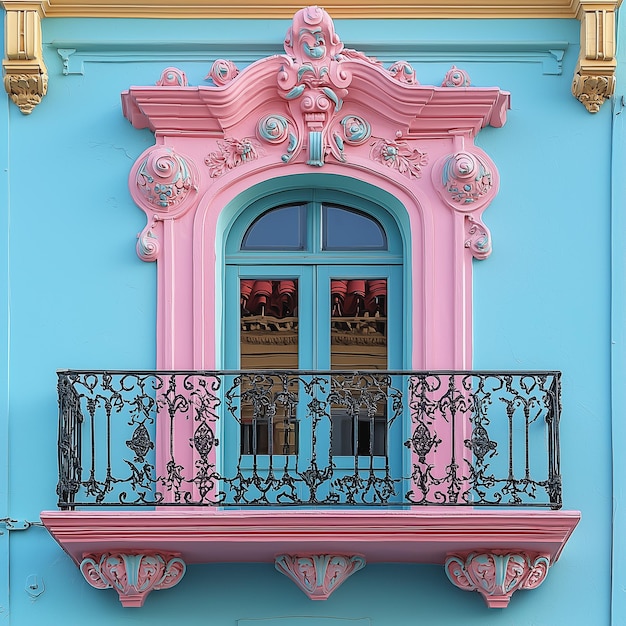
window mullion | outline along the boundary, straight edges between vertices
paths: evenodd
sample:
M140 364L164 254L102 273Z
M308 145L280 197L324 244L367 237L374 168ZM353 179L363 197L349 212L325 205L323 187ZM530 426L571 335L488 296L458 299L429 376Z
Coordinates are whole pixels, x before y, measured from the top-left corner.
M314 200L309 203L309 218L308 222L309 230L309 248L312 253L316 255L320 253L322 249L321 242L321 202Z

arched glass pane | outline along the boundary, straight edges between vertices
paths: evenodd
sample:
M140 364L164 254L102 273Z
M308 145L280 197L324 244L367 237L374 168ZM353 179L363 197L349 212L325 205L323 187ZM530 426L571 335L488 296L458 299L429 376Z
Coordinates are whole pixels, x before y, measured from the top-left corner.
M242 250L304 250L306 246L306 205L300 204L298 205L284 205L268 211L264 213L253 222L244 235L241 247Z
M384 229L375 219L359 211L335 205L324 205L322 216L322 250L387 250L387 239Z

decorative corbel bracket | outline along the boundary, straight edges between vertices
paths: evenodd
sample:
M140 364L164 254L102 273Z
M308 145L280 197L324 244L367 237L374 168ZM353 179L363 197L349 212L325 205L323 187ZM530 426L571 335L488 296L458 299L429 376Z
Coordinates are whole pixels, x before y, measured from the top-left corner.
M465 215L465 236L464 245L470 252L474 258L482 260L488 257L492 250L491 236L489 230L482 220L482 212L497 194L499 183L499 177L495 166L488 156L474 146L469 149L465 148L463 137L457 137L458 150L444 157L433 167L432 174L433 183L443 202L457 213Z
M484 598L489 608L506 608L513 593L519 589L533 589L539 586L546 578L550 564L550 556L513 550L509 551L495 550L448 555L445 561L445 572L451 582L464 591L478 591Z
M47 90L48 76L42 53L41 18L44 14L43 1L3 0L2 4L6 10L5 21L5 57L3 61L5 90L23 114L30 114L41 101Z
M581 31L580 53L572 85L572 93L586 108L590 113L597 113L605 100L612 96L615 90L616 50L616 10L622 0L578 0L577 17L581 23Z
M156 223L166 219L176 219L189 210L197 196L199 177L193 161L168 147L158 146L149 148L137 161L130 174L129 183L132 196L148 217L148 224L138 236L137 253L142 260L149 262L154 261L158 258L160 250L159 230ZM181 73L180 80L186 82L186 77ZM164 73L172 74L169 67Z
M179 583L186 571L186 563L175 554L152 552L105 552L97 554L86 554L80 564L80 569L87 582L92 586L98 589L112 588L116 590L124 607L141 607L150 591L170 588Z
M294 555L284 554L276 557L275 562L276 569L294 581L299 588L312 600L325 600L350 576L364 567L366 563L365 558L359 555L339 555L335 554L315 555Z

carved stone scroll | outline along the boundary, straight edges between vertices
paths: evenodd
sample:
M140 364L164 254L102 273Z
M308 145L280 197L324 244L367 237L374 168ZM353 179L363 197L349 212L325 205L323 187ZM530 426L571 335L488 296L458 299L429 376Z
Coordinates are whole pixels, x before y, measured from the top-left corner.
M186 200L197 188L197 178L192 163L168 147L156 147L149 150L147 154L139 164L134 177L136 186L133 190L133 196L139 202L158 212L175 212L180 206L184 206Z

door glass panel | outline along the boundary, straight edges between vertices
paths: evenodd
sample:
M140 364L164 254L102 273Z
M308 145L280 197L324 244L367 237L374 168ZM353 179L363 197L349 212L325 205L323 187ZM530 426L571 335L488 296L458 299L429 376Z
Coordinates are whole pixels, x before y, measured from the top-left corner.
M366 370L387 368L387 279L332 279L331 284L331 370Z
M330 283L331 295L330 329L331 369L350 372L387 369L388 358L387 305L387 279L332 279ZM387 398L386 387L376 374L360 375L359 374L334 375L336 389L331 407L331 447L333 456L386 456L387 408Z
M240 284L240 367L245 372L252 370L298 370L298 280L286 279L241 279ZM297 454L297 387L285 389L285 377L268 374L245 377L241 391L241 454Z

